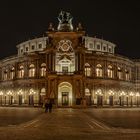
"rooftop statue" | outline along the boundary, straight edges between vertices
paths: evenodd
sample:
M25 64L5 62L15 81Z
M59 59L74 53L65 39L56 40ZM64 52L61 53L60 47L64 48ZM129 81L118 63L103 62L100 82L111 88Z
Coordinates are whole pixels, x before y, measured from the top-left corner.
M72 21L73 18L70 13L63 11L62 10L59 14L58 18L59 22L58 28L59 32L60 30L63 31L72 31L73 30Z
M58 17L59 23L64 24L68 24L66 23L70 24L71 23L73 18L70 13L63 11L61 11Z

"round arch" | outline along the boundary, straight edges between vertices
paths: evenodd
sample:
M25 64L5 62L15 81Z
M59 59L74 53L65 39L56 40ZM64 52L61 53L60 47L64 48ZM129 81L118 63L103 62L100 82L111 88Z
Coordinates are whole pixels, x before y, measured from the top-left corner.
M58 86L58 106L64 106L62 105L67 106L72 106L72 87L71 83L67 82L61 82Z

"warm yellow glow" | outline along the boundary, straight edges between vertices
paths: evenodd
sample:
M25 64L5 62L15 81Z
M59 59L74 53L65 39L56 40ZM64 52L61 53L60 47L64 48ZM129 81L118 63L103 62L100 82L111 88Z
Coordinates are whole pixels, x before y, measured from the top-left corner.
M98 77L102 77L103 76L103 72L102 67L99 63L96 67L96 76Z
M128 95L133 96L134 95L133 92L129 92L131 93Z
M41 77L45 77L46 75L46 65L47 64L43 63L41 65L41 71L40 69L41 75L40 73Z
M109 78L113 78L113 70L111 65L109 65L107 71L107 73Z
M35 67L32 63L29 67L29 77L34 77L35 75Z
M123 90L120 94L120 96L125 96L126 94Z
M95 92L95 94L100 95L102 95L102 91L103 90L99 89Z
M46 68L42 67L44 68L41 68L41 77L45 77L46 75Z
M3 95L3 93L4 92L0 91L0 95Z
M137 97L140 96L139 92L137 92L136 95Z
M109 90L109 95L114 95L114 92L111 90Z
M127 80L128 82L129 78L129 71L127 70L125 70L125 80Z
M68 105L71 106L72 104L73 97L72 96L72 85L70 83L66 82L63 82L59 84L58 89L58 105L60 105L61 107L62 103L62 94L63 92L68 93Z
M9 91L8 90L7 95L12 95L12 93L13 92Z
M37 93L32 89L31 88L29 94L32 95Z
M23 78L24 76L24 67L22 66L20 66L19 71L19 76L18 74L19 78Z
M85 96L90 96L91 95L89 89L87 87L85 90Z
M117 73L118 79L123 79L123 76L122 71L120 67L118 67L118 72Z
M23 93L22 89L20 89L17 93L18 95L22 95Z

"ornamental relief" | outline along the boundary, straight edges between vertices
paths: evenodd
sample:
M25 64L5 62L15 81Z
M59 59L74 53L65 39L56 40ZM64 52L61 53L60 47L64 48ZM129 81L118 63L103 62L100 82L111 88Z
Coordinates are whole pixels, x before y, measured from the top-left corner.
M58 44L57 50L60 52L65 52L63 53L68 52L73 52L72 43L70 40L67 40L63 39L65 40L60 40L60 42Z

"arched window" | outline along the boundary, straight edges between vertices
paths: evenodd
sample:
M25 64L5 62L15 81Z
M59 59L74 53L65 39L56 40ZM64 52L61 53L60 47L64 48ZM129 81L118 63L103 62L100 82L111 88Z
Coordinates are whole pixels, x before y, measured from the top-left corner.
M128 82L129 78L129 72L126 68L125 71L125 80L127 80Z
M22 66L19 67L19 72L18 76L19 78L23 78L24 76L24 67Z
M102 77L103 76L103 72L102 67L99 63L96 67L96 76L98 77Z
M85 76L91 76L91 69L89 64L87 62L85 65Z
M32 63L29 67L29 77L35 77L35 65L33 64Z
M47 89L43 88L42 87L40 95L46 95L46 90Z
M90 92L88 88L85 88L85 94L86 96L90 96Z
M10 79L14 79L15 75L15 68L13 66L10 71Z
M113 78L113 69L111 65L109 65L107 71L108 76L109 78Z
M46 75L46 64L44 63L41 64L40 75L41 77L45 77Z
M3 76L4 80L8 80L8 70L5 70L4 73L4 78Z
M119 66L118 69L117 73L118 79L123 79L122 72L122 70Z

